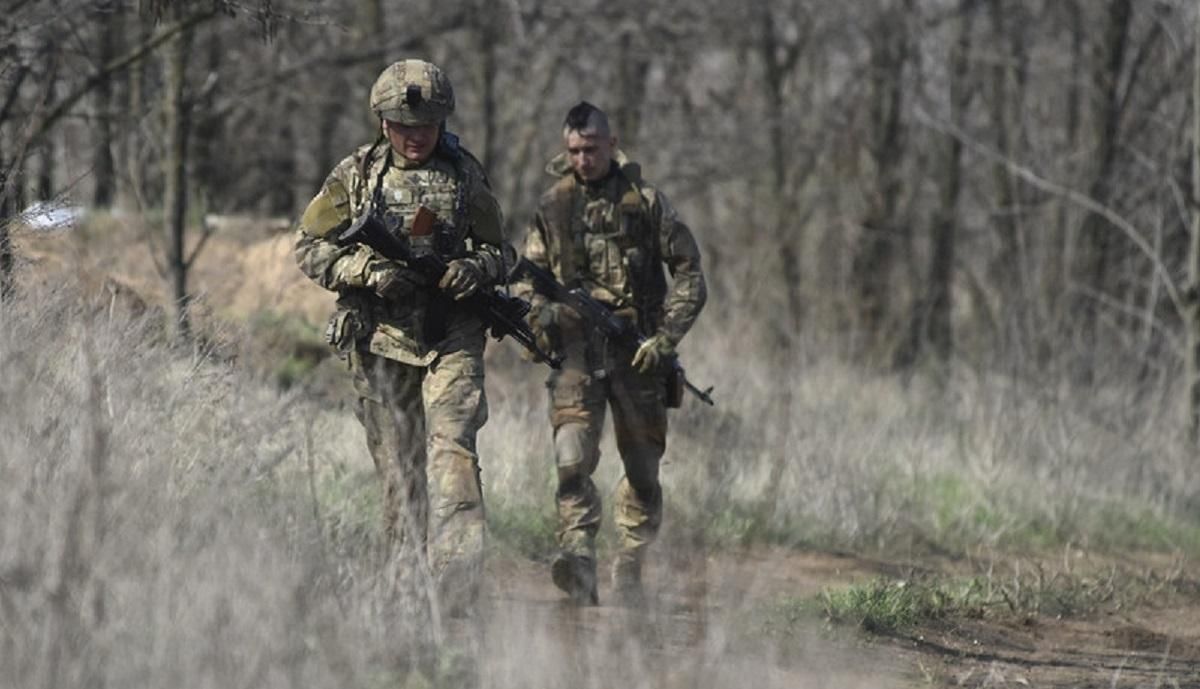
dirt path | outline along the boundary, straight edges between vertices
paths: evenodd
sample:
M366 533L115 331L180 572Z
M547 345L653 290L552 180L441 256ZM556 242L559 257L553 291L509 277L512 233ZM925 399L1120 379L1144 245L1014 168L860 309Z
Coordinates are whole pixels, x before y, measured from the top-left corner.
M989 624L971 621L931 628L890 640L902 657L915 664L938 686L1003 687L1200 687L1200 608L1195 601L1185 607L1172 609L1146 609L1085 620L1045 620L1019 625Z
M787 620L785 626L771 631L771 620L789 609L780 602L808 598L826 588L898 573L898 564L825 554L763 549L748 553L710 553L707 557L667 556L650 567L651 603L634 610L607 605L607 586L601 585L601 607L577 608L566 604L550 582L544 564L516 558L494 558L485 645L488 659L486 687L790 687L803 688L930 687L1200 687L1200 591L1175 597L1171 608L1144 607L1085 619L1036 618L1008 623L979 620L946 621L894 636L867 636L842 627L833 632L815 615Z

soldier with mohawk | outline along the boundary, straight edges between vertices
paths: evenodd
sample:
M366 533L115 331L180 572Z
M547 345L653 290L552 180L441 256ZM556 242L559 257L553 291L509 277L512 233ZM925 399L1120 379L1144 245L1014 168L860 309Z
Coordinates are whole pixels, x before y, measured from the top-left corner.
M601 496L591 477L598 465L600 436L606 409L611 408L624 475L616 491L614 511L619 541L611 570L614 596L621 603L635 603L643 597L641 572L646 550L660 529L663 500L658 468L666 444L669 369L674 361L675 348L694 323L706 300L706 290L697 243L664 195L642 179L639 166L625 157L603 111L582 101L568 111L562 131L565 150L546 166L556 181L542 197L524 246L524 258L551 273L568 288L582 288L616 315L636 325L645 340L635 349L607 339L565 304L549 301L527 283L519 291L531 301L530 321L545 347L566 356L563 370L552 373L548 383L557 472L558 554L551 565L552 581L578 604L598 604L595 539L601 517Z

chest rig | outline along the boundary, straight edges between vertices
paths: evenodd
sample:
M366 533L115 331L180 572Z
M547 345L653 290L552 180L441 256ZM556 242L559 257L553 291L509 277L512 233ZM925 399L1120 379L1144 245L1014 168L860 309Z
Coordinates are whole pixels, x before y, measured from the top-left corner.
M378 159L373 155L382 142L369 150L362 163L358 193L360 208L366 207L381 219L388 232L415 257L431 251L447 262L474 249L472 240L468 238L469 226L467 210L467 179L456 137L444 132L433 157L418 167L406 168L394 164L394 153L389 145ZM455 305L441 290L434 289L418 294L414 302L423 338L428 342L437 342L446 336L448 323ZM431 236L412 238L411 233L418 210L423 207L432 212L435 218Z
M472 248L468 233L466 205L466 183L457 146L444 139L431 159L419 168L404 168L394 164L393 153L389 145L385 153L373 157L374 149L364 158L359 193L360 204L368 203L371 212L379 215L395 238L415 252L432 250L440 257L447 260L460 256ZM410 243L412 223L420 206L429 209L436 218L432 237L427 246Z
M565 175L557 186L551 206L545 209L545 218L550 226L547 238L551 266L568 287L583 286L591 292L593 297L618 310L634 309L639 329L644 333L652 333L659 319L666 288L657 234L648 205L634 176L618 170L601 184L593 186L582 183L572 175Z

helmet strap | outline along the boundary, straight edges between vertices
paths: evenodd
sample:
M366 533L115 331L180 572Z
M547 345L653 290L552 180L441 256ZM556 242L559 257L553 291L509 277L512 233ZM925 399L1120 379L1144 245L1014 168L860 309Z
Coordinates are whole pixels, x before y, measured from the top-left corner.
M376 177L374 187L371 196L371 213L376 214L381 216L384 210L384 203L382 189L382 182L385 175L393 163L393 152L391 146L388 145L385 161Z

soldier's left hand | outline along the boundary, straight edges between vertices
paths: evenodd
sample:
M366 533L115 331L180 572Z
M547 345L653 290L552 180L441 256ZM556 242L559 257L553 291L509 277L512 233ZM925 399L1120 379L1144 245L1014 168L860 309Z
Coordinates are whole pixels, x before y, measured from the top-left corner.
M446 271L439 282L438 287L448 292L454 299L459 300L471 295L479 289L482 279L481 271L475 264L463 259L455 259L448 264Z
M663 363L675 354L675 347L670 338L660 333L647 338L638 348L631 361L631 365L641 373L649 373L655 370Z

